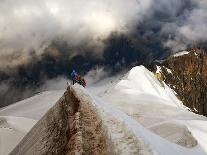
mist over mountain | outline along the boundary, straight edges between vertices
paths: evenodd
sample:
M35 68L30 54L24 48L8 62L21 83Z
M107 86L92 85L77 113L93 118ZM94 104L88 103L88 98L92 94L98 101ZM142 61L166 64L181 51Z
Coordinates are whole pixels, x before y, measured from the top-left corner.
M1 106L7 105L13 102L29 96L37 92L40 86L46 81L60 76L67 77L71 70L75 68L83 75L92 69L97 66L102 66L111 74L115 73L125 68L129 68L135 64L143 64L147 65L154 60L164 58L171 52L175 52L189 48L195 44L205 47L207 39L206 35L207 17L207 2L203 0L134 0L129 2L124 0L109 0L103 1L91 0L87 1L79 0L74 1L62 0L57 1L53 0L18 0L14 2L10 0L0 2L0 91Z

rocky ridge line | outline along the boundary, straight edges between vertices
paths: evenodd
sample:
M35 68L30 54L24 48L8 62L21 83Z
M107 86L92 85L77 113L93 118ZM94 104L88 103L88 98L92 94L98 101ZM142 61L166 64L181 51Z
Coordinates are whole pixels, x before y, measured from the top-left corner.
M201 114L205 116L207 116L207 55L206 51L203 50L198 48L193 48L193 49L188 52L190 53L180 54L182 55L177 54L176 56L172 55L165 60L161 62L158 62L154 63L152 71L153 70L154 71L159 79L164 81L176 92L178 97L182 100L184 104L196 113Z

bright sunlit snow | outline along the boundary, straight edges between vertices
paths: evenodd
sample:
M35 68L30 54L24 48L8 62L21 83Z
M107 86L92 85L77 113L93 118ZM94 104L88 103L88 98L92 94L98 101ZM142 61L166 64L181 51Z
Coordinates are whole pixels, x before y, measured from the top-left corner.
M184 55L189 54L189 51L184 51L176 53L172 56L177 57Z
M7 107L0 109L0 155L5 155L9 153L18 143L35 124L59 99L62 95L64 91L52 91L48 92L44 92L22 101L16 103Z
M89 100L96 108L108 131L115 150L121 154L132 154L136 149L140 149L142 154L181 155L196 155L207 154L207 118L193 113L178 100L173 91L164 83L157 80L153 73L149 71L143 66L138 66L133 68L123 77L118 76L115 78L106 78L100 81L95 84L91 83L89 87L86 89L78 85L73 86L80 98L84 97L83 93L90 98ZM62 95L64 91L52 91L50 92L45 92L7 107L0 110L0 150L0 154L6 154L14 148L15 146L29 130L46 112ZM132 149L125 149L130 147Z

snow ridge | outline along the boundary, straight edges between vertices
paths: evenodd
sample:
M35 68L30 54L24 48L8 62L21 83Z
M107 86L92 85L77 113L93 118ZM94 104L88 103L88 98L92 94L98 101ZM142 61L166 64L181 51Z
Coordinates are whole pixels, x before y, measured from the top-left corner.
M124 120L119 117L118 117L111 112L110 109L106 108L97 97L94 96L84 89L80 87L76 85L75 84L74 89L78 95L76 96L81 96L81 100L86 100L95 106L98 111L100 116L101 116L103 123L103 124L107 130L108 136L106 137L109 137L108 142L110 146L113 153L113 154L126 155L126 154L135 155L139 154L142 155L149 155L153 154L152 151L149 146L145 144L143 140L135 135Z
M167 154L172 155L176 154L181 155L186 154L190 155L201 154L201 155L205 153L202 148L198 145L192 149L185 148L173 143L171 143L165 139L151 132L145 128L135 120L128 116L126 114L114 107L109 103L108 104L102 101L85 90L81 88L85 93L86 94L90 94L90 96L93 100L94 105L95 104L106 112L111 114L109 114L105 115L105 119L111 115L115 117L115 118L124 122L127 127L139 141L139 144L142 144L143 154L147 154L151 152L154 154L166 155Z
M88 151L92 154L104 148L106 154L118 154L122 155L129 154L147 154L174 155L174 154L181 155L185 154L190 155L202 155L207 154L207 118L190 112L175 95L173 91L163 82L158 81L155 76L143 66L138 66L133 68L122 78L116 79L111 83L107 85L103 82L97 84L86 89L78 85L71 86L69 89L76 94L76 101L79 105L76 117L66 117L70 121L66 121L71 128L76 127L81 130L81 138L83 149ZM5 138L1 133L4 133L4 126L7 131L7 136L11 136L14 134L10 132L10 128L19 130L21 126L26 128L20 130L25 132L17 138L15 142L17 144L33 125L28 123L31 119L35 122L42 117L54 104L63 92L54 91L39 94L31 98L5 108L0 109L0 139L4 146L12 144L12 146L6 150L8 152L14 145L9 138L5 143ZM64 104L61 114L67 114L67 109L74 103L68 101L69 106ZM76 144L76 140L67 143L69 148ZM68 97L62 97L64 101ZM107 79L103 81L112 81ZM60 130L61 126L57 125ZM97 144L101 141L101 145Z

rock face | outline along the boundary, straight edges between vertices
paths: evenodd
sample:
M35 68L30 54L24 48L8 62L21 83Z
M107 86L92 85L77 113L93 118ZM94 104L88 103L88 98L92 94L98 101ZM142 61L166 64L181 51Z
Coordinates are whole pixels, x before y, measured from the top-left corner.
M16 147L9 155L29 155L33 154L44 155L52 155L79 155L83 154L88 155L105 155L109 154L109 151L106 140L107 134L97 113L94 108L89 102L79 99L72 87L68 87L68 90L64 94L62 98L57 102L55 106L50 109L31 130Z
M162 62L158 62L154 64L153 70L160 79L165 81L177 94L179 98L183 101L184 104L195 112L199 114L201 114L207 116L207 54L204 50L196 48L193 49L187 52L181 52L183 53L173 55L168 58Z

